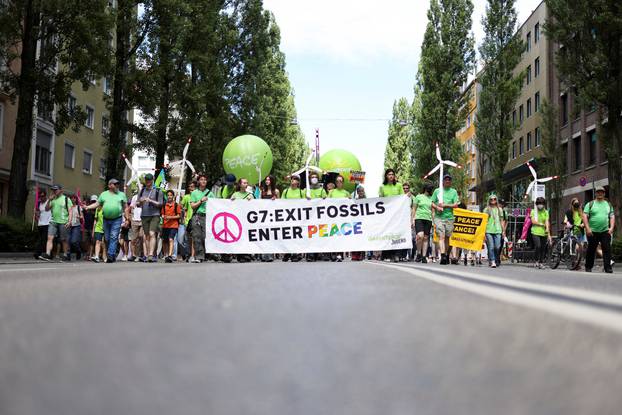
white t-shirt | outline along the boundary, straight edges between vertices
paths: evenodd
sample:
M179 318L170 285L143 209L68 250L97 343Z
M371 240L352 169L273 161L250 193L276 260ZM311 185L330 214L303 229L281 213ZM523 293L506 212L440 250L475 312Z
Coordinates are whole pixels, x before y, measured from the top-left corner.
M140 223L141 219L142 207L137 206L138 200L138 195L134 195L131 200L132 214L132 221L139 221Z
M49 226L50 221L52 212L50 211L52 210L48 211L46 209L47 200L46 202L41 202L39 205L39 215L38 226Z

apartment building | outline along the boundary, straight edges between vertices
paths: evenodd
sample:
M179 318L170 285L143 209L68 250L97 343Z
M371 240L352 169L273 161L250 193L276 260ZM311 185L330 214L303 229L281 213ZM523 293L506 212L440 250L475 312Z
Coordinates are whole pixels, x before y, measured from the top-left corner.
M475 124L478 105L479 93L481 89L481 85L475 77L465 88L463 93L468 99L466 104L468 107L468 113L463 126L456 134L456 137L459 141L464 152L463 160L465 173L468 178L468 188L473 190L478 183L478 157L476 143L476 128ZM468 195L464 195L465 202L469 205L478 205L477 194L473 191L469 191Z

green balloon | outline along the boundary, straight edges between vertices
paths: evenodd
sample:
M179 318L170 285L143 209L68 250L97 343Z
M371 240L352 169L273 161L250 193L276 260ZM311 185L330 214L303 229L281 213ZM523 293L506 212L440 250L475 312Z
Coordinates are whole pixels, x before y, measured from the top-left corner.
M226 173L230 173L235 175L237 179L244 178L248 180L249 184L255 185L259 183L259 168L261 165L261 180L268 176L272 168L273 160L273 155L267 143L262 139L253 135L244 135L235 138L227 145L223 153L223 166Z
M349 182L349 176L351 171L361 171L361 164L355 155L347 150L335 149L329 151L320 157L319 167L323 170L329 172L337 172L344 176L345 182L344 186L348 191L353 192L356 186L355 184Z

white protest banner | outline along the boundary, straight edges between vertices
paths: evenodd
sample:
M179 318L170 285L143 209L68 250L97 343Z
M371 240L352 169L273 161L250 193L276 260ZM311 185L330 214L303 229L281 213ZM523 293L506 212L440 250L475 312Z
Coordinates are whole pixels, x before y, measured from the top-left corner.
M312 200L300 199L290 200L233 200L211 199L207 203L206 226L206 253L242 254L283 253L310 253L407 249L412 248L410 199L404 195L398 197L366 199L316 199Z

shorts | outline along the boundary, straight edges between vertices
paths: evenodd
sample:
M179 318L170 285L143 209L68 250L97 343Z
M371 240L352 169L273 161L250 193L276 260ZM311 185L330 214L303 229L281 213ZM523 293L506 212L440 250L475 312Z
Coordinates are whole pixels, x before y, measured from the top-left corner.
M104 233L96 232L95 231L94 236L95 241L103 241L104 237Z
M416 219L415 222L415 230L416 234L418 234L422 232L425 236L429 236L431 231L432 223L432 221L423 219Z
M129 239L129 234L130 228L128 227L121 227L120 234L121 239L124 241L128 241Z
M155 234L159 232L160 226L160 216L145 216L141 218L143 230L145 235L150 235L148 234L154 233Z
M436 228L436 232L439 237L449 237L453 234L454 223L453 219L446 219L434 218L434 224Z
M177 235L178 229L176 228L164 228L163 227L161 236L163 240L175 239Z
M133 241L141 237L142 237L142 221L138 221L132 220L128 236L130 241Z
M68 240L69 234L69 229L63 224L59 224L54 222L50 222L48 226L48 236L52 236L57 237L63 242Z

